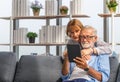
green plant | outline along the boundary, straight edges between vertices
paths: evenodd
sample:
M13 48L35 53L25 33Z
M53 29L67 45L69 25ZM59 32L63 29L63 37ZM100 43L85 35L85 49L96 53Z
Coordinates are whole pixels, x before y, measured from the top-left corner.
M107 0L107 2L106 3L108 8L116 7L118 4L116 0L109 0L111 1Z
M38 36L37 33L33 32L28 32L27 35L28 38L34 38Z
M68 7L66 6L61 6L60 9L61 14L62 13L66 13L67 15L68 11Z
M110 0L106 2L106 4L110 12L111 13L115 13L116 12L116 8L118 5L117 1L115 0Z

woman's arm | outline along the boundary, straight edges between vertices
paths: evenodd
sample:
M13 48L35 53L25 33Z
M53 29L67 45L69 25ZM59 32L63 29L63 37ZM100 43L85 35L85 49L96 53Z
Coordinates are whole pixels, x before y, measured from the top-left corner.
M95 45L94 52L94 53L101 54L111 54L112 52L111 48L109 44L105 42L100 40L99 38Z
M81 52L82 56L88 55L95 54L93 55L106 54L111 54L112 52L111 48L109 44L103 41L99 40L95 43L95 47L94 48L82 49ZM86 55L84 55L84 54L85 54Z

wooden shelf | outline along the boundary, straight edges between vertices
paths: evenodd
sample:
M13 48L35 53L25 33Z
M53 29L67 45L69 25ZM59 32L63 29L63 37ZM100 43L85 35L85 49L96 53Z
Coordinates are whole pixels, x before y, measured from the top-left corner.
M109 13L105 13L103 14L98 14L98 16L103 17L111 17L113 15ZM114 17L120 17L120 14L115 14Z
M71 16L69 15L57 15L53 16L23 16L17 17L13 17L13 19L49 19L62 18L69 18ZM77 17L81 17L86 18L90 16L82 14L80 15L72 15L73 18Z
M58 45L59 46L66 45L66 43L28 43L24 44L14 44L14 46L54 46Z
M0 17L0 19L10 20L11 17Z
M120 43L115 43L115 45L120 45ZM112 43L109 43L109 45L112 45Z
M0 44L0 46L10 46L10 44Z
M46 16L42 15L44 16L24 16L12 17L12 19L49 19L62 18L69 18L71 16L69 15L60 15L50 16ZM83 14L79 15L72 15L73 18L81 17L84 18L88 18L90 16ZM10 20L11 17L0 17L0 19Z
M116 45L120 45L120 43L116 43Z

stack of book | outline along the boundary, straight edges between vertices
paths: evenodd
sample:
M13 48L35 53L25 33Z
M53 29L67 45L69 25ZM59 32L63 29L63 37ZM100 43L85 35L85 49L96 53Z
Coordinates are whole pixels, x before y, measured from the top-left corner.
M73 0L71 1L70 2L70 13L73 15L77 15L81 14L81 0Z
M57 8L58 10L57 0L45 0L45 15L48 16L52 16L57 15Z
M13 31L13 43L16 44L23 44L27 43L27 37L26 37L28 30L27 28L18 28L18 29Z
M66 26L56 26L52 25L54 26L42 26L42 27L39 31L39 42L42 43L65 43L65 41L66 31L65 33Z
M12 0L12 16L29 16L30 9L29 6L29 0Z

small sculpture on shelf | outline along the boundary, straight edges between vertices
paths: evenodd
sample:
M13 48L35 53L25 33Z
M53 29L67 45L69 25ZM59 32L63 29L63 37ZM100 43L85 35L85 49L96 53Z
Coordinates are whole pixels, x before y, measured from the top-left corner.
M31 3L31 6L33 13L34 16L39 16L40 10L41 9L43 8L42 4L37 0L35 0L35 1Z
M29 32L28 31L27 36L29 39L29 43L35 43L35 38L38 36L37 33L33 32Z
M63 15L67 15L68 11L68 7L66 6L61 6L60 9L60 14Z
M115 0L107 0L106 4L111 14L112 13L116 13L116 8L118 5L117 1Z

